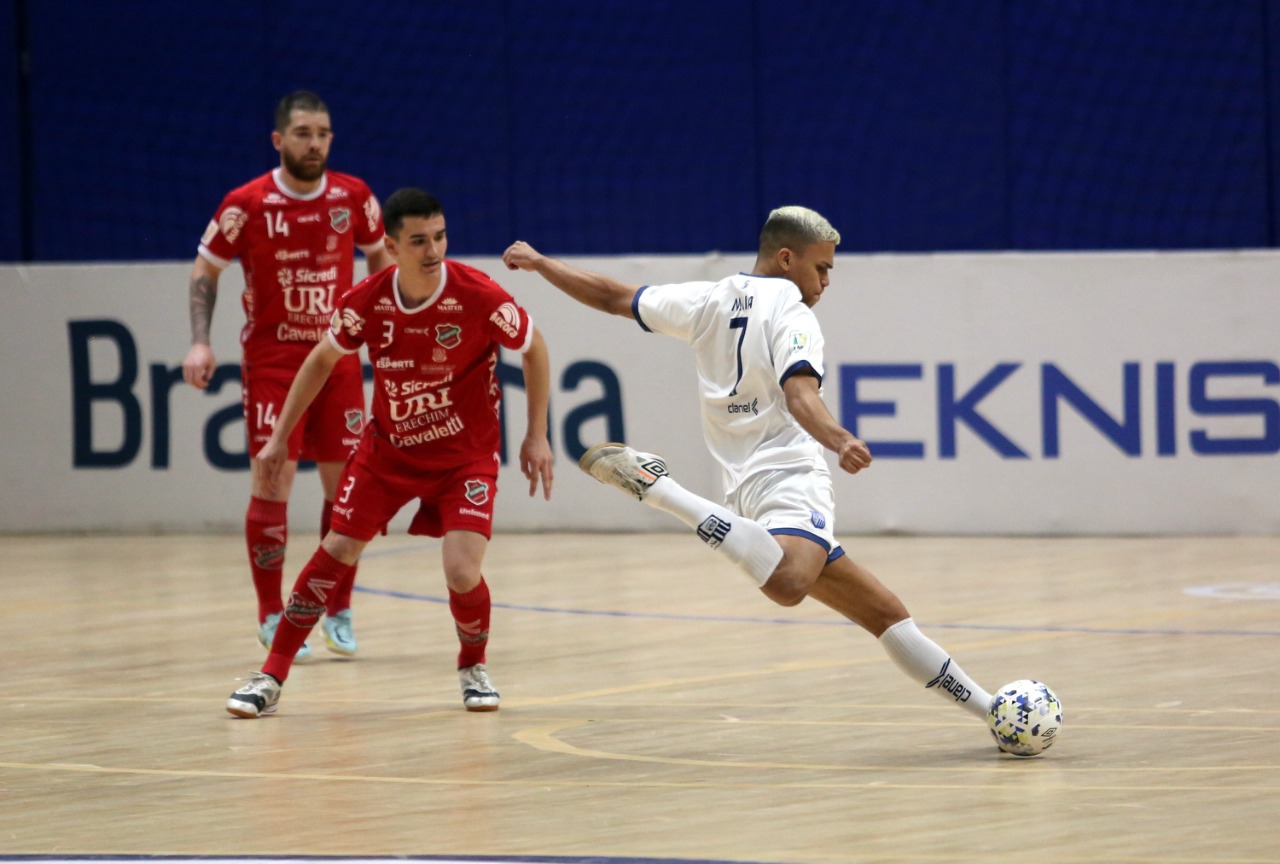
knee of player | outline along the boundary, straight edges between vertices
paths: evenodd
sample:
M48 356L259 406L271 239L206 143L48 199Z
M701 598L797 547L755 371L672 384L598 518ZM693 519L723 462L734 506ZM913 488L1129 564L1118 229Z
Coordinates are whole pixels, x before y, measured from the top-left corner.
M785 557L762 587L762 591L772 600L779 605L788 607L800 604L808 595L818 574L808 572L796 566Z
M451 590L460 594L469 592L478 586L482 578L482 574L478 567L470 567L454 565L445 568L444 574L447 587Z
M331 530L326 535L321 542L321 546L328 554L341 563L349 565L357 563L362 552L367 543Z

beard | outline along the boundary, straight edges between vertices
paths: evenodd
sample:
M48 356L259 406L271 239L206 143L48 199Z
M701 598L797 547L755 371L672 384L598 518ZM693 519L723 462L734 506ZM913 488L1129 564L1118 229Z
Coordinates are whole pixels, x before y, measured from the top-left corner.
M296 159L286 152L282 154L282 159L285 169L293 176L299 180L309 182L320 179L324 174L328 160L324 157L317 163L310 163L300 159Z

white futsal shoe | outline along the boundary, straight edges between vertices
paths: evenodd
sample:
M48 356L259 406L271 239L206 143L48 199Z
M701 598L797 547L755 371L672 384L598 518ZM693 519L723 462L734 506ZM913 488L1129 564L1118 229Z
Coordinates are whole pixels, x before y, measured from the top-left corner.
M599 481L613 486L642 501L658 478L668 475L667 466L662 458L653 454L639 452L621 443L611 442L593 446L579 459L579 467Z
M498 692L493 687L484 664L476 664L458 670L460 683L464 705L467 711L478 712L495 711L499 709L500 699Z
M244 719L256 719L262 715L274 713L277 709L281 691L281 685L274 677L262 672L255 672L246 682L230 696L225 709L231 714Z
M357 651L357 641L354 635L351 609L347 609L326 616L323 620L322 625L326 646L330 652L347 657L353 657Z

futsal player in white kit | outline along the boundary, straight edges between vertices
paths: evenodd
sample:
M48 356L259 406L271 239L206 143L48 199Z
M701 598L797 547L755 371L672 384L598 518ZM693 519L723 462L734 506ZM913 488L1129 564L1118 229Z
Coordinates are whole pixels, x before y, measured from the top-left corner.
M855 474L872 463L868 446L840 425L821 399L824 336L812 308L827 286L840 236L827 219L807 207L787 206L772 211L763 226L753 271L712 282L634 286L548 258L521 240L503 253L508 268L534 272L576 300L601 311L634 318L644 330L672 336L692 345L697 368L704 438L723 472L724 507L686 490L670 477L662 458L618 443L601 444L586 451L579 465L593 477L683 521L708 545L729 557L773 602L790 607L811 596L869 631L907 676L984 720L992 698L946 652L920 631L898 597L846 554L834 538L834 488L823 450L834 453L841 470Z

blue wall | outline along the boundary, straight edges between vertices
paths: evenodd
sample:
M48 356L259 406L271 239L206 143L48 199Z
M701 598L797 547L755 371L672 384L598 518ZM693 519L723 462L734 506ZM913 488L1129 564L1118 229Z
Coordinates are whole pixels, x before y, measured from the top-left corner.
M6 80L0 91L0 261L187 259L224 192L278 163L269 141L275 100L293 88L316 89L329 103L337 132L330 166L363 176L383 198L402 184L428 187L447 204L453 255L495 254L518 236L559 255L751 250L761 220L773 205L802 202L826 212L844 235L843 251L1259 247L1277 244L1275 171L1280 155L1280 78L1273 59L1280 47L1280 0L963 0L661 0L591 4L561 0L455 0L366 10L326 0L237 4L0 0L5 22L26 18L25 31L0 45ZM18 44L30 46L30 78L18 74Z
M20 138L19 86L21 78L18 60L18 40L11 35L18 29L17 8L12 0L0 0L0 70L4 70L0 85L0 261L22 260L23 254L23 232L20 202L22 196Z

